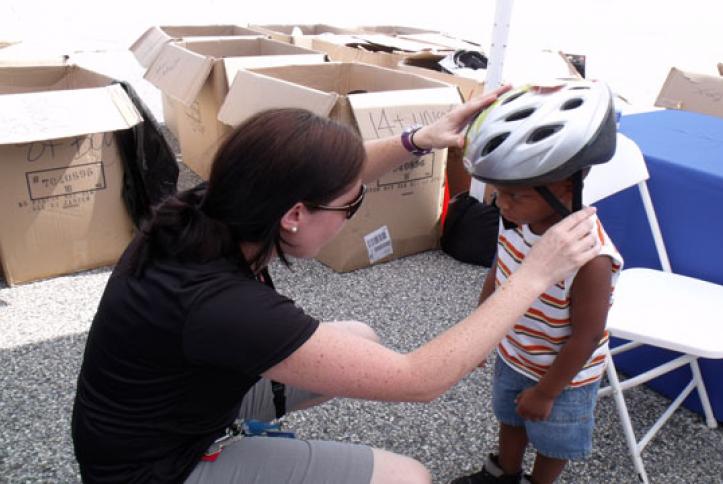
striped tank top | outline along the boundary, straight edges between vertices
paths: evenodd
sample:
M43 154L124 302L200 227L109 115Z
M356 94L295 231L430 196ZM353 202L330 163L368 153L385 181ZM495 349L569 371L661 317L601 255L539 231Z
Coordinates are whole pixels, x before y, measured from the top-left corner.
M575 274L550 287L538 298L498 345L498 354L511 368L536 381L542 378L572 333L572 327L570 321L570 292ZM510 275L517 269L532 246L541 236L532 233L527 224L506 231L501 225L498 238L497 267L495 287L504 283ZM604 335L590 358L581 370L572 380L568 387L580 387L594 382L600 379L604 371L609 332L605 331ZM602 249L600 254L609 256L612 260L612 270L611 305L614 286L623 264L622 258L604 230L600 221L596 219L597 233Z

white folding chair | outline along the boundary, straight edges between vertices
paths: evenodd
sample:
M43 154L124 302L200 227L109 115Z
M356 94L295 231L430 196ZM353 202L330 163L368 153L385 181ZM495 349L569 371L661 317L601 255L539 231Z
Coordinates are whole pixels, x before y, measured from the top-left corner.
M635 469L643 483L649 483L641 455L645 447L691 392L697 388L708 428L718 427L698 364L698 358L723 359L723 286L673 273L670 264L646 182L649 177L643 156L636 144L622 135L618 135L618 148L612 162L594 168L585 182L585 203L589 204L635 184L639 189L662 269L658 270L639 268L624 269L621 273L614 292L614 302L608 316L607 328L611 335L630 341L613 349L607 355L607 375L609 384L599 390L599 396L613 395ZM639 441L635 435L623 394L625 390L642 384L685 365L690 365L693 378ZM612 356L642 345L649 345L681 353L679 357L621 382Z

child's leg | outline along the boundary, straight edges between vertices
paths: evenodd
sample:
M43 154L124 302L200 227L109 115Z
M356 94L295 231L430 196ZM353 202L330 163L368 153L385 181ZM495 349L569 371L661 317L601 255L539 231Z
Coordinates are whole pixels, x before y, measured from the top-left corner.
M527 435L524 427L518 427L500 423L499 438L499 447L498 464L503 470L505 474L515 474L521 471L524 454L528 441Z
M552 484L559 476L562 472L568 460L557 459L545 456L537 452L532 474L532 484Z

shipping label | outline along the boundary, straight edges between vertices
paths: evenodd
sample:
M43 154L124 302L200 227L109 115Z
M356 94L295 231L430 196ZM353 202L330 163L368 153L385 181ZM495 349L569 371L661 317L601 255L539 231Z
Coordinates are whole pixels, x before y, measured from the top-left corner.
M373 263L385 257L393 254L392 242L388 228L386 225L364 236L364 241L367 248L370 263Z

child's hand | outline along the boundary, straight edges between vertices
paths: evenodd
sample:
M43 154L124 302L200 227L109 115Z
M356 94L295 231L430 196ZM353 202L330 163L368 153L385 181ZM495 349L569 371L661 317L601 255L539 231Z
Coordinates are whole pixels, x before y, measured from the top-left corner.
M521 392L518 396L516 400L517 407L516 411L523 419L534 421L546 420L550 415L554 402L554 398L541 393L535 385Z

